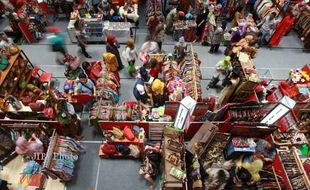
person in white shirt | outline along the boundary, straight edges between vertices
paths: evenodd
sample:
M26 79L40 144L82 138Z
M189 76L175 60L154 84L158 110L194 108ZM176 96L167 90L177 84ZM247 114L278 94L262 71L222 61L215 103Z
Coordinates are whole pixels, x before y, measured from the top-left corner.
M9 47L14 44L13 39L8 37L5 33L0 33L0 41L1 39L0 44L0 50L4 50L2 49Z
M275 18L277 13L273 12L268 16L266 17L256 26L260 27L260 33L259 42L259 46L264 45L264 43L268 41L272 35L274 30L275 30L277 24L277 20Z
M138 56L137 52L135 48L135 43L133 39L129 39L127 42L127 45L123 53L123 56L128 63L128 67L127 70L131 77L133 77L133 75L136 71L135 67L134 64L135 66L135 61Z
M141 47L139 55L139 59L145 64L146 64L148 60L147 57L148 54L156 53L160 50L159 49L158 45L156 41L152 40L150 36L147 36L146 41Z

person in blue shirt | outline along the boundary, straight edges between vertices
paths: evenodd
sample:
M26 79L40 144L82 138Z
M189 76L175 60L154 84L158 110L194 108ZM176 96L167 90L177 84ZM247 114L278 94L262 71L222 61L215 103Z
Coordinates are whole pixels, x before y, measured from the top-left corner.
M79 76L79 81L77 85L76 90L78 94L82 93L86 93L91 95L95 94L95 90L96 90L94 83L89 79L88 78L86 74L85 73L81 73Z

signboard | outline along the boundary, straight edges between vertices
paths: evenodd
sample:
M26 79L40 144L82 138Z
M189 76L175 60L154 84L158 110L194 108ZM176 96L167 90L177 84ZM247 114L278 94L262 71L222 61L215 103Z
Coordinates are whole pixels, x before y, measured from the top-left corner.
M182 104L180 104L177 114L174 124L174 126L180 130L184 130L185 129L185 125L187 118L189 115L189 109Z
M284 96L280 101L280 103L264 118L261 122L269 125L273 125L275 123L288 113L296 104L296 102L290 98L286 96Z

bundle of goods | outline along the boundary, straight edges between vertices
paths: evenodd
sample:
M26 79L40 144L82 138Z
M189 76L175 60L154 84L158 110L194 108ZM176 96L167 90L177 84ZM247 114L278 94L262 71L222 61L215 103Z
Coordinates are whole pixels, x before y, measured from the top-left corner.
M46 176L43 176L45 175L41 173L42 168L41 165L36 162L32 160L33 161L29 161L26 166L21 173L21 175L19 181L17 185L19 190L24 190L34 188L32 189L40 188L43 186L45 179L46 181Z
M43 168L42 172L48 175L49 176L54 180L58 178L63 182L65 182L70 181L73 175L75 164L74 164L77 160L79 156L78 156L84 149L79 142L74 140L69 137L55 135L53 136L52 136L50 144L46 154L45 160L43 164ZM57 155L59 156L54 156Z
M259 0L255 2L254 9L255 9L257 14L259 17L259 18L263 19L264 18L272 12L276 12L277 14L282 10L279 10L277 6L274 6L274 2L270 0ZM281 1L285 3L287 1ZM284 3L282 7L285 5Z
M135 126L125 126L123 130L117 127L113 127L112 130L103 130L103 135L105 143L104 144L100 146L100 151L99 156L103 157L120 156L139 158L142 154L144 147L145 133L144 129L139 127L140 126L133 125Z
M118 103L119 101L119 96L120 80L118 76L115 73L111 72L107 72L103 77L98 79L96 84L97 92L97 96L105 100L109 100L113 102L114 103Z
M185 92L184 97L186 96L190 96L194 99L200 102L202 93L201 88L201 82L202 76L201 71L199 67L201 61L195 56L193 51L192 51L187 55L186 55L184 59L179 63L180 70L180 74L183 81L186 85L185 86Z
M289 81L290 81L294 84L298 83L299 84L306 84L310 83L310 70L309 65L308 67L307 65L300 69L299 68L293 69L291 69L289 75Z
M101 100L97 101L99 102L94 103L93 107L90 113L90 119L93 120L98 120L96 119L107 121L136 121L145 120L147 113L147 111L140 108L137 103L131 104L123 103L122 105L118 104L114 105L110 104L105 101Z

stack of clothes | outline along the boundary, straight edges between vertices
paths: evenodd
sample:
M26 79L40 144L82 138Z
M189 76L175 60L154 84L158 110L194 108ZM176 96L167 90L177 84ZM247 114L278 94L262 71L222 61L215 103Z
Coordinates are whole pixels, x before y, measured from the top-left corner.
M111 72L107 72L103 77L98 79L96 84L97 92L99 93L97 93L99 97L105 100L110 100L114 103L118 103L119 101L119 96L120 80L118 76L115 73Z

